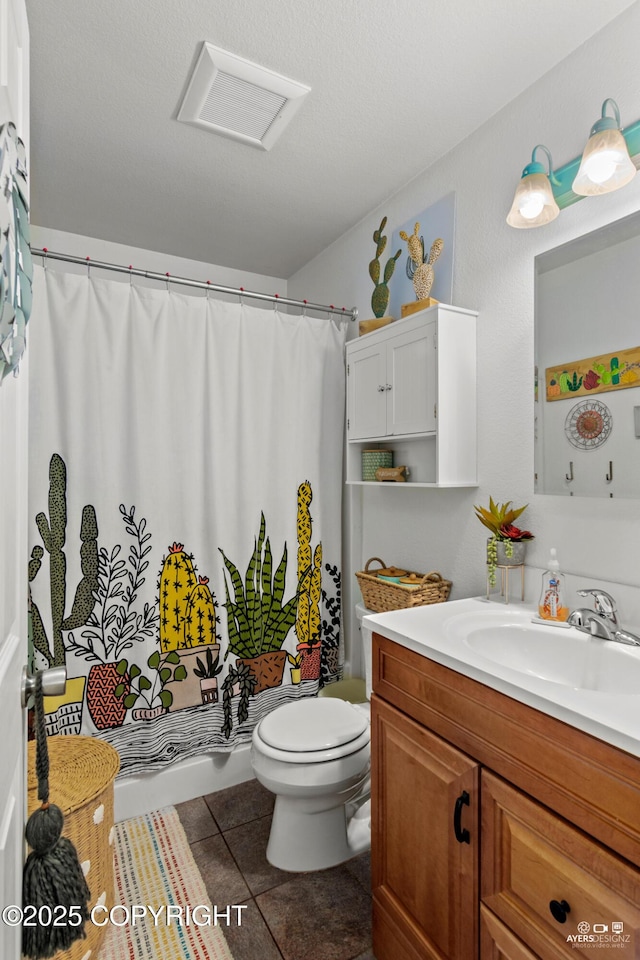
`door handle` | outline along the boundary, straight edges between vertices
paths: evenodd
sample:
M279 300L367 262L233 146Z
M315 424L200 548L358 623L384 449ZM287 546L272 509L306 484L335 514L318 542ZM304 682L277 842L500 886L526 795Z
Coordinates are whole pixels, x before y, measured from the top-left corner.
M67 673L65 664L60 666L54 667L42 671L42 685L43 695L48 696L55 696L64 694L66 685ZM27 707L28 699L35 690L35 675L28 675L27 666L23 667L21 682L21 703L23 708Z
M457 799L455 804L453 821L454 825L454 831L456 839L459 843L470 843L470 834L468 829L461 827L462 806L466 805L470 805L470 797L468 791L463 791Z

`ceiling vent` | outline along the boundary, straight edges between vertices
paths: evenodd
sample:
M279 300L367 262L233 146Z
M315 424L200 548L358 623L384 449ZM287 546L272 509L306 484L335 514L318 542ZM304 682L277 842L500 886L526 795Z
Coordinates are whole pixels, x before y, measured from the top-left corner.
M179 120L268 151L301 105L310 88L203 41L202 47L177 117Z

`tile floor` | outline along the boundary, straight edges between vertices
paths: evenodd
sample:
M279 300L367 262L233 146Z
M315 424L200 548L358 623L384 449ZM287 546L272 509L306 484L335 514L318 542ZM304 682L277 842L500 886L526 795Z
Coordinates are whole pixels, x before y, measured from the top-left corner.
M342 865L314 873L289 873L270 866L265 855L274 801L274 796L254 780L176 806L212 903L221 911L228 904L246 904L241 925L222 926L234 960L373 960L371 945L370 857L367 852Z

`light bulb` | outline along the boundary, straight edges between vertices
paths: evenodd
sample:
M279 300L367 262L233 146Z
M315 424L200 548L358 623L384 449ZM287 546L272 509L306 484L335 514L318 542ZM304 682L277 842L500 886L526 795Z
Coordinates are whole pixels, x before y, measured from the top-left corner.
M519 212L525 219L532 220L539 216L543 209L545 203L543 195L539 192L532 192L527 194L522 205L519 206Z
M612 150L601 150L593 154L588 159L585 165L584 171L587 177L593 182L599 184L605 183L613 177L620 162L620 158L618 153Z

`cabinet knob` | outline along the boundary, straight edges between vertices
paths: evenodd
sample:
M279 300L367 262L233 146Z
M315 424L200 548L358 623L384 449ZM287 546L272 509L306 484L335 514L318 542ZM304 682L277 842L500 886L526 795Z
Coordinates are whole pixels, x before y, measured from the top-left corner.
M550 911L555 920L560 923L566 922L567 914L570 913L570 906L566 900L559 901L555 900L551 900L549 904Z
M378 392L385 392L386 388L385 385L380 384L377 388Z
M388 391L392 390L392 385L387 383L385 388L387 392Z

